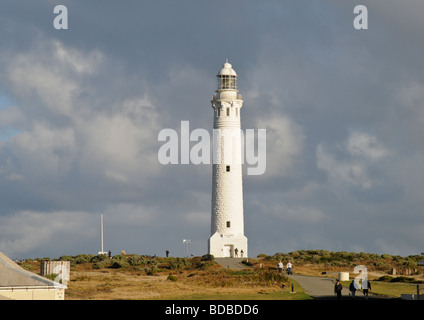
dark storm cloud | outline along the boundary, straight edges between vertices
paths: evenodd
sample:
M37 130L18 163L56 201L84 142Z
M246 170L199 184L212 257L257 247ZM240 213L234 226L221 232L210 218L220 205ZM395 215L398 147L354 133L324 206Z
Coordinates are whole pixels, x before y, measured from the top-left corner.
M355 1L310 1L306 4L292 1L122 1L61 1L69 9L69 30L57 31L53 27L55 1L35 1L2 1L0 15L0 101L9 101L0 108L0 201L0 250L12 255L31 256L59 256L66 253L97 252L98 215L105 214L106 245L114 252L120 251L161 254L168 248L172 255L185 255L182 238L191 238L193 254L204 254L209 233L211 169L208 165L160 165L157 158L159 130L167 128L179 129L181 121L190 120L190 129L212 127L211 97L216 86L215 76L227 57L239 75L239 89L245 101L242 114L243 128L267 128L267 172L262 176L244 176L246 233L252 255L305 248L369 251L408 254L417 252L423 239L418 229L424 222L421 216L423 180L422 168L423 102L423 23L419 14L423 5L416 1L362 1L369 9L369 29L360 31L353 28ZM2 129L14 130L12 135L5 136ZM61 242L51 241L61 235Z

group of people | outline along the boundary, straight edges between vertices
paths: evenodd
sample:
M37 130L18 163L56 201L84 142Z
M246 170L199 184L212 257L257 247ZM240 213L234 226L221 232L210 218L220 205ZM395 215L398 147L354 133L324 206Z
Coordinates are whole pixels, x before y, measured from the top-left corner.
M363 294L366 300L367 298L368 300L368 291L371 290L371 284L367 279L363 281L361 285ZM336 295L338 300L340 300L342 296L342 291L343 287L338 278L334 287L334 292ZM359 285L357 282L356 284L354 279L350 284L349 286L349 290L351 295L354 300L355 296L356 290L360 290Z
M290 275L292 274L292 269L293 267L291 262L289 260L286 266L287 268L287 274ZM281 273L282 273L284 269L284 266L282 262L280 260L278 264L277 263L277 268L280 274Z
M238 251L237 247L234 251L235 255L235 257L238 257ZM243 258L244 252L242 249L240 252L242 258Z

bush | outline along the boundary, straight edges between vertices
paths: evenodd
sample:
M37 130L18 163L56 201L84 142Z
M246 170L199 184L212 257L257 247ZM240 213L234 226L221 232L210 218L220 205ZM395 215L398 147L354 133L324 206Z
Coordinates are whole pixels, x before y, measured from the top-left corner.
M260 280L265 282L268 283L276 282L277 283L287 282L288 280L288 278L282 274L274 272L266 271L259 274L259 276Z
M409 259L405 261L405 263L404 261L402 265L406 267L412 268L416 268L418 265L416 261Z
M97 263L103 261L107 259L107 255L101 254L102 255L98 255L91 258L90 262L93 263Z
M132 255L128 260L129 265L134 266L138 266L147 264L147 260L143 257L138 255Z
M187 268L191 266L191 262L189 260L182 258L183 259L177 258L176 260L170 263L170 269L174 269Z
M378 279L378 281L391 282L391 281L393 278L393 277L386 275L381 277Z
M247 266L253 266L253 264L246 259L245 259L241 261L241 263Z
M128 262L126 260L116 259L114 260L112 260L112 262L111 267L114 268L119 268L128 266Z
M80 254L75 257L74 261L76 264L80 264L89 263L94 256L93 254Z
M167 278L167 280L169 280L175 282L179 279L177 277L173 275L169 275Z
M215 257L211 254L206 254L201 257L201 261L212 261L214 258Z
M406 283L416 282L416 279L403 276L398 276L400 277L396 277L392 279L391 278L391 282L408 282Z
M53 280L59 275L57 274L51 273L49 274L45 274L44 277L48 279Z
M93 269L102 269L106 267L108 266L106 265L108 265L106 261L100 261L93 264Z
M58 259L64 261L69 261L73 262L74 258L72 256L66 255L64 256L62 256Z

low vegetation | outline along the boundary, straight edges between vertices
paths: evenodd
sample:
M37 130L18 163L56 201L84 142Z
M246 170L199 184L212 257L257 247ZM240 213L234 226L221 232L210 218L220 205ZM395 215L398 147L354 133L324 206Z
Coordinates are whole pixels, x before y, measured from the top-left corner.
M287 253L277 253L271 256L263 254L257 256L267 261L291 261L295 264L300 265L310 264L319 265L326 267L353 267L357 265L365 265L370 270L390 271L391 268L418 268L418 261L424 260L423 254L419 255L411 255L407 257L402 257L398 255L379 254L359 252L359 253L340 251L342 252L336 252L324 250L299 250Z
M262 254L257 257L243 260L244 269L238 270L225 268L217 264L211 255L190 258L168 257L170 258L133 254L123 254L110 257L103 255L81 254L74 256L62 256L54 260L63 260L70 261L71 275L66 292L66 299L230 299L310 299L295 282L296 294L291 294L288 289L293 282L284 274L277 271L276 265L280 260L285 264L289 261L293 262L294 273L334 276L339 271L348 271L352 273L355 265L366 265L371 280L382 284L378 288L384 291L385 283L422 283L423 267L418 266L418 262L424 259L422 255L403 257L384 254L337 252L322 250L300 250L292 252L270 255ZM39 273L41 260L49 260L50 258L28 259L20 263L23 268ZM413 271L413 275L389 276L393 268L400 270L407 268Z

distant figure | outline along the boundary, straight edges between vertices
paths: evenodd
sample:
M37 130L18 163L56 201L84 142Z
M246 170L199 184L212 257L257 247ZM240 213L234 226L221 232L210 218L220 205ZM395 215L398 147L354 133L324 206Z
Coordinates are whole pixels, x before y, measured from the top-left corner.
M334 287L334 292L337 296L337 300L340 300L342 296L342 291L343 287L338 278L336 281L336 283Z
M166 250L166 257L170 256L169 255L169 250Z
M371 290L371 286L370 282L366 279L362 282L362 289L365 299L368 299L368 290Z
M109 250L108 253L108 257L111 258L111 250Z
M238 250L236 247L235 252L235 257L238 257Z
M280 260L279 263L277 265L278 272L281 273L283 272L283 267L284 269L283 264Z
M355 294L357 289L355 285L355 280L352 280L352 281L349 286L349 290L351 293L353 299L355 299Z
M241 252L241 257L243 258L244 251L242 249Z
M292 263L289 261L288 260L287 267L287 271L288 275L291 275L292 273Z

